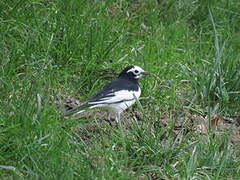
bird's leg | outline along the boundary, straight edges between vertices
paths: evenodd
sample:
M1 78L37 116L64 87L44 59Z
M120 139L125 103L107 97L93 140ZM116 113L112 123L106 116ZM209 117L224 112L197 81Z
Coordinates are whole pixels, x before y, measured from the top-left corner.
M120 135L121 139L120 140L122 143L123 148L125 151L126 153L126 140L124 130L121 119L120 118L120 112L117 112L116 115L116 119L118 126L119 124L120 131Z
M120 113L118 111L116 114L116 120L118 124L120 121Z
M111 126L113 126L112 121L111 115L112 115L111 111L108 111L108 114L106 120L110 125Z
M118 124L121 130L123 130L122 122L121 121L120 116L120 112L117 112L115 117L116 117L117 124Z

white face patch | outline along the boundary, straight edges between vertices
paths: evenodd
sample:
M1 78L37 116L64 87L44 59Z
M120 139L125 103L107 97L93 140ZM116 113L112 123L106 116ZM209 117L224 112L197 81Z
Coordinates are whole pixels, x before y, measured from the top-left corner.
M143 72L145 72L143 69L138 66L134 66L134 67L128 70L127 73L132 72L134 74L134 78L137 79L139 79L142 75Z

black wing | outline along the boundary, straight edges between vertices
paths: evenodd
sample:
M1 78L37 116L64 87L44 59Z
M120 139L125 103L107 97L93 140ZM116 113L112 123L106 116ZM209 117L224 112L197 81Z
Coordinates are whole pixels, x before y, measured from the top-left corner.
M121 78L116 78L109 83L107 84L100 90L91 98L88 101L77 107L66 112L65 116L67 116L78 110L91 107L101 102L102 101L115 96L115 92L123 90L136 91L140 90L139 89L138 84L134 82ZM121 97L120 98L120 99L115 98L114 100L115 102L106 103L106 104L115 103L128 100ZM131 100L133 99L128 99Z
M138 91L139 88L137 83L134 83L128 80L121 78L117 78L111 81L111 82L107 84L100 90L91 98L86 102L96 102L104 98L108 98L115 96L114 93L115 92L123 90L136 91Z

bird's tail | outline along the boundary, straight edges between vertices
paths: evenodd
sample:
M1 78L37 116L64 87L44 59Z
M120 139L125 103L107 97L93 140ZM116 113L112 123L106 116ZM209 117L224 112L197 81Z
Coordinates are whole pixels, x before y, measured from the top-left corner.
M83 109L88 108L92 106L87 103L85 103L75 108L71 109L67 111L66 111L64 115L65 117L70 116L74 114L79 114L84 112L87 111Z

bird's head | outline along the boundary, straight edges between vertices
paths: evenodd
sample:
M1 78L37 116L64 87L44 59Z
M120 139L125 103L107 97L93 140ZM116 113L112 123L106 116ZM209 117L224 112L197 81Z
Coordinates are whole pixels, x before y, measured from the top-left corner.
M130 79L137 80L143 76L144 75L149 75L150 73L145 71L141 68L138 66L130 66L126 67L120 74L119 77L125 77Z

